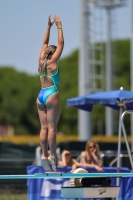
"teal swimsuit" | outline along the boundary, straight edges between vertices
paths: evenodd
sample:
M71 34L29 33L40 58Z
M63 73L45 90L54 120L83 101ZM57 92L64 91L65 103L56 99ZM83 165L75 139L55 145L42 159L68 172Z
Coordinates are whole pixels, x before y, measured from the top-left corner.
M53 94L58 93L58 91L59 77L60 73L58 68L57 71L55 74L49 76L48 74L47 76L45 72L43 72L43 74L39 77L46 76L52 79L53 83L53 85L45 88L41 88L41 89L38 95L38 99L40 103L46 105L46 100L47 102L48 98L52 96Z

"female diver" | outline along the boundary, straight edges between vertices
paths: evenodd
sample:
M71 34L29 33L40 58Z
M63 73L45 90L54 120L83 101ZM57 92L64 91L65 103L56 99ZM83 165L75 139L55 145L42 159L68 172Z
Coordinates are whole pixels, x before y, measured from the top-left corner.
M40 135L40 143L42 151L41 164L43 167L45 171L51 171L51 167L56 173L56 136L57 124L59 119L60 113L60 106L58 93L59 75L58 62L63 50L64 44L64 40L61 20L60 19L56 14L53 18L54 20L52 23L49 15L48 18L48 24L44 38L42 48L40 53L38 71L40 75L41 87L40 93L38 94L37 101L37 107L41 126ZM49 42L51 26L55 23L55 26L56 24L58 35L58 42L57 46L52 45L48 46ZM48 147L49 146L50 153L48 156Z

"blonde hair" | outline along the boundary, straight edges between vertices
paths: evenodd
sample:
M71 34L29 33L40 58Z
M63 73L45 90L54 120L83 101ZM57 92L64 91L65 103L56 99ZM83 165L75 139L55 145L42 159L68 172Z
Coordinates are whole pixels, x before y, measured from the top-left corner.
M44 60L48 60L51 59L51 58L55 51L57 47L55 45L51 45L47 47L44 55Z
M47 47L44 55L44 61L42 65L40 67L40 64L38 69L39 73L42 73L43 71L47 66L47 60L51 59L52 56L56 50L57 47L55 45L51 45Z
M100 149L99 150L99 145L92 139L91 139L87 141L85 148L85 149L89 154L89 149L90 143L93 143L95 145L96 149L96 155L100 156L99 155Z

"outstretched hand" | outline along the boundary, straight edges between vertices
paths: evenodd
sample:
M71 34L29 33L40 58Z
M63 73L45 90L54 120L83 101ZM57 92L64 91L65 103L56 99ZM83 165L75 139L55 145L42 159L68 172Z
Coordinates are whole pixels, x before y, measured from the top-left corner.
M61 22L60 17L59 17L55 15L54 15L53 19L54 17L54 21L57 27L62 27L62 26Z
M50 27L54 24L54 20L52 23L51 21L51 15L49 15L48 18L48 24Z

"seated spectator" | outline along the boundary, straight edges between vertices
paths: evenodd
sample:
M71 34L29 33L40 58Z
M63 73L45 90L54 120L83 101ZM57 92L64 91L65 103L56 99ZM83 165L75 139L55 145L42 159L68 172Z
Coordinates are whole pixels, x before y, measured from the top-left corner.
M75 160L77 159L72 158L72 156L70 152L71 151L65 150L64 150L61 155L61 161L58 162L58 166L64 167L71 166L72 166L72 171L76 169L76 168L81 166L81 164L80 163Z
M94 140L90 139L86 144L86 146L85 151L82 152L80 156L80 161L79 161L82 166L91 168L95 168L97 171L102 172L103 172L102 168L103 162L102 164L102 159L100 158L99 151L99 147L98 145Z

